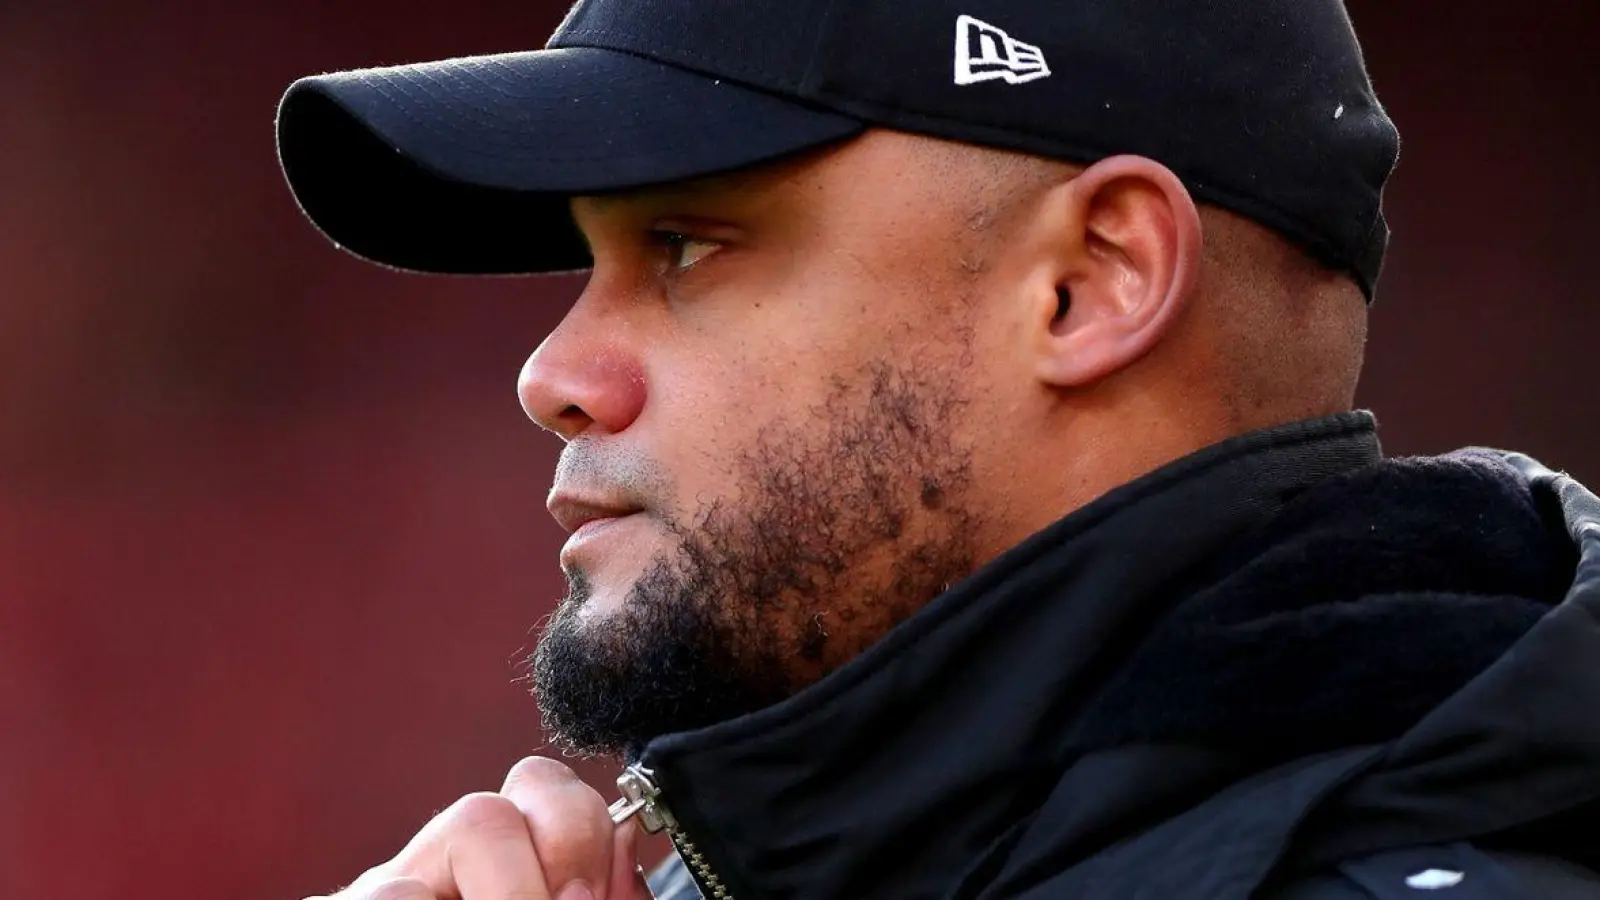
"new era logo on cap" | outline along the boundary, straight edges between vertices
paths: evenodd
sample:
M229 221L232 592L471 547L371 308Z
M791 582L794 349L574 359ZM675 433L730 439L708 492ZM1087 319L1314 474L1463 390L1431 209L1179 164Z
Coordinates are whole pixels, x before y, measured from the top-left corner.
M999 79L1011 84L1019 84L1050 76L1050 71L1040 48L1014 39L1002 29L967 15L960 15L957 20L955 47L955 84L966 85Z

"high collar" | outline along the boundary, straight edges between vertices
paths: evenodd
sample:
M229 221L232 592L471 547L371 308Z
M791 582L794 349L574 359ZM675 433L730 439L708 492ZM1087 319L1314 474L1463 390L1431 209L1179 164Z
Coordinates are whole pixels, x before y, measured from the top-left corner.
M783 703L706 729L660 737L641 754L671 811L733 897L794 898L897 895L939 896L983 847L998 841L1051 791L1074 754L1072 727L1114 669L1146 635L1151 625L1191 592L1205 562L1237 537L1276 516L1302 491L1325 478L1376 463L1381 457L1371 416L1357 412L1260 431L1215 445L1114 490L1023 542L938 598L851 662Z

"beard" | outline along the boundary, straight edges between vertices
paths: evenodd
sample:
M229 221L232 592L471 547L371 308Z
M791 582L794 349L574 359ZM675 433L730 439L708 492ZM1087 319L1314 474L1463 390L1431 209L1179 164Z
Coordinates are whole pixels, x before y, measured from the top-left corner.
M966 502L972 478L971 451L953 443L953 424L967 400L953 390L956 379L918 380L916 373L880 362L868 366L857 380L836 382L828 402L795 421L767 426L737 462L726 499L712 502L690 517L691 524L663 518L670 547L649 562L614 613L584 616L591 588L581 569L567 572L569 591L553 613L530 662L533 688L552 742L580 755L635 756L651 738L732 719L784 700L859 653L975 568L977 519Z

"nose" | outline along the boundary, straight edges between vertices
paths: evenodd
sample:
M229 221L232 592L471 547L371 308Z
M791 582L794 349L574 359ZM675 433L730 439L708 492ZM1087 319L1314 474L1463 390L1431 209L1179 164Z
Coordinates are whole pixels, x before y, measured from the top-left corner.
M524 364L517 383L520 405L531 420L567 441L595 429L607 433L619 433L631 425L642 410L647 393L641 360L626 344L620 330L607 327L587 312L582 298L558 327L547 337Z

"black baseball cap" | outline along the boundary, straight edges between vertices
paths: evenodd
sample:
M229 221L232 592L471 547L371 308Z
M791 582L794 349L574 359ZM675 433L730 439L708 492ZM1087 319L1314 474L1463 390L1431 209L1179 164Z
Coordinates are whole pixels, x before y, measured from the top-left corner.
M1083 163L1130 152L1171 167L1198 200L1230 209L1280 232L1326 264L1350 272L1370 299L1389 238L1380 196L1398 155L1398 133L1375 97L1351 23L1340 0L579 0L542 50L326 74L300 79L288 89L278 112L278 150L287 179L304 212L336 245L394 268L442 273L510 274L580 270L592 264L568 212L568 198L673 182L757 165L882 127Z

